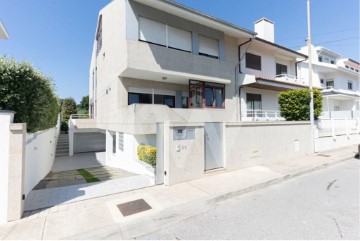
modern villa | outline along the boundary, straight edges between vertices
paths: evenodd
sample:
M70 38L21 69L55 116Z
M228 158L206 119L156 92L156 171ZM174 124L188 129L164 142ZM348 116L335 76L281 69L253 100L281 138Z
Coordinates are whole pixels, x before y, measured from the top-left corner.
M299 63L307 59L306 55L292 50L274 43L274 23L266 18L255 21L254 32L188 8L175 2L163 0L126 0L124 1L113 1L100 11L97 26L90 69L90 112L93 119L93 127L107 132L107 145L111 152L121 156L136 157L136 146L141 143L155 145L156 135L156 123L166 121L189 122L227 122L269 120L281 120L277 95L283 90L307 88L307 80L296 77L300 68Z

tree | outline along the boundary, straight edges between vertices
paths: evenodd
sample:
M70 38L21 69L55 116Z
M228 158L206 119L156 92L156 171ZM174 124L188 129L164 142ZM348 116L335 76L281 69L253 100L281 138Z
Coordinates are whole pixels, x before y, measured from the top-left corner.
M89 104L89 96L87 96L89 95L85 96L81 99L80 103L77 107L77 113L80 114L88 114Z
M298 90L293 90L281 92L279 96L279 103L282 117L289 121L303 121L310 120L310 91L307 89L300 89ZM314 119L318 119L322 111L322 95L320 91L314 88Z
M61 100L61 130L66 131L68 131L68 120L70 119L70 115L78 113L77 112L76 103L74 99L70 97Z
M44 75L33 67L31 64L25 62L17 63L14 58L10 60L5 57L0 57L0 109L7 110L11 110L16 112L14 119L14 123L27 123L27 132L34 132L51 128L56 126L59 110L59 104L57 96L55 94L55 88L52 79Z

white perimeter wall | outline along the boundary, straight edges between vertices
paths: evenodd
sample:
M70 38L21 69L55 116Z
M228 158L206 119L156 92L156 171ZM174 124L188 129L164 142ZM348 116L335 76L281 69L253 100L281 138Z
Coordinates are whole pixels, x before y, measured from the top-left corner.
M38 182L44 178L51 170L54 161L55 155L58 136L59 134L60 126L58 123L57 127L35 133L27 134L26 141L25 171L25 195L27 196L32 189L36 186Z

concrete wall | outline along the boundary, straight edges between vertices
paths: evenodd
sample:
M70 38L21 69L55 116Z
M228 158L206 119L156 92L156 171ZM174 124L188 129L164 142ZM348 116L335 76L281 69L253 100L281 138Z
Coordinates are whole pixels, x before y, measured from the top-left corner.
M25 195L28 195L31 190L50 172L54 162L57 142L60 129L60 123L59 121L56 127L46 130L34 133L28 133L26 136L26 148L25 171Z
M19 220L22 216L24 204L24 200L23 196L24 192L25 151L26 124L12 124L13 120L14 112L8 111L0 111L0 175L0 223L5 223L11 221Z
M234 170L245 167L254 165L270 163L276 161L286 160L302 156L309 153L312 153L311 143L310 122L279 122L277 123L227 123L225 135L226 156L225 165L228 170Z
M330 136L326 136L320 137L315 139L315 150L316 152L320 152L330 150L347 146L359 144L360 142L360 134L352 134L348 135L342 134L344 135L337 135L334 137Z
M223 123L225 130L221 138L224 140L220 148L223 148L224 166L224 170L231 171L250 166L270 163L276 161L287 160L303 156L313 152L311 145L310 122L287 122L269 123L265 123ZM172 185L203 177L206 174L205 169L205 161L204 125L197 123L166 123L158 124L158 128L163 128L158 132L164 135L163 141L158 143L164 146L158 146L158 156L164 163L164 170L166 173L164 180L165 185ZM174 129L178 127L195 128L195 139L178 140L174 140Z

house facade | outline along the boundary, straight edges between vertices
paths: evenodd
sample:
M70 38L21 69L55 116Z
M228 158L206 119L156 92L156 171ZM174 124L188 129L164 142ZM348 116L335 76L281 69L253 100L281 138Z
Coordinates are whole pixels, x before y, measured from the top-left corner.
M340 55L326 48L319 46L312 46L313 72L313 83L315 87L322 89L323 101L323 112L321 118L360 118L360 77L359 72L360 68L360 64L354 60L342 58ZM308 76L308 62L305 61L300 64L301 66L300 77L304 77ZM299 52L305 53L309 50L307 47L303 47Z
M136 149L139 144L156 145L156 123L165 121L186 122L224 122L281 120L278 103L278 94L283 90L307 88L307 82L297 77L300 62L306 60L307 56L274 43L274 23L264 18L255 22L254 31L250 31L196 11L174 2L162 0L116 0L108 4L99 14L89 75L90 79L89 83L90 111L93 121L91 127L106 132L107 153L110 158L124 156L136 158Z

